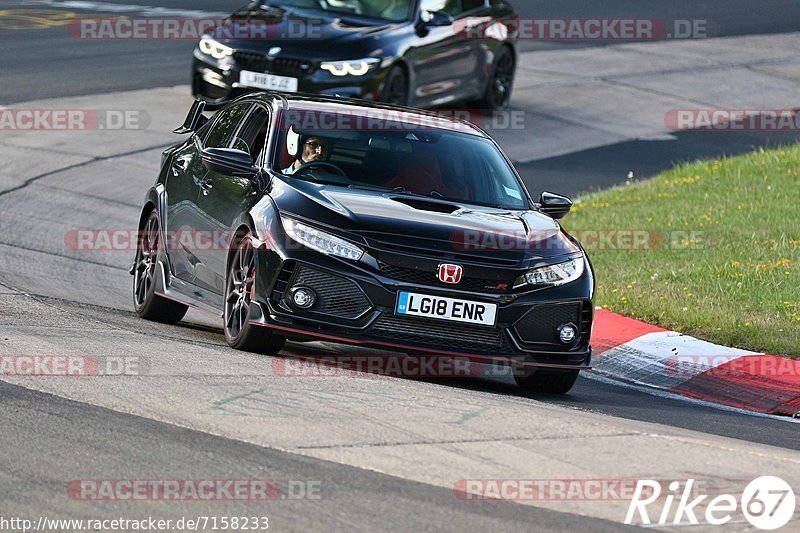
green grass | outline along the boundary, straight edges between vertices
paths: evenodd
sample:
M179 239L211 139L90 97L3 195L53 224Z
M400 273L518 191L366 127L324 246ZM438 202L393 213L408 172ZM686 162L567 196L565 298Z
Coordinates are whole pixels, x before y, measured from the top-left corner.
M612 250L607 246L586 246L598 279L596 304L613 311L719 344L800 358L800 145L768 151L762 150L736 157L680 165L652 179L584 196L562 225L578 237L590 235L586 230L649 230L651 245L637 250Z

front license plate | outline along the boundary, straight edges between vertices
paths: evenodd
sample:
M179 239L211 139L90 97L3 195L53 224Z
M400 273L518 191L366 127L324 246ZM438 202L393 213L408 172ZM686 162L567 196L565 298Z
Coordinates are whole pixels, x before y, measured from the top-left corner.
M281 76L265 73L261 73L243 70L240 73L240 85L245 86L270 90L274 90L286 92L297 92L298 88L298 79L289 77Z
M398 294L396 310L396 315L410 315L491 326L495 325L497 305L492 303L479 302L413 293L402 291Z

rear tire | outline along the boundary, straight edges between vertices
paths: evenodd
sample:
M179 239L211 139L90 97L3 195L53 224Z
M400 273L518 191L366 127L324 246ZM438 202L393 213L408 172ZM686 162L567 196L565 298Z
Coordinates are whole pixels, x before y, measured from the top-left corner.
M133 299L135 312L142 318L153 321L170 324L174 324L180 321L188 310L187 306L156 294L155 289L159 266L160 228L160 221L155 208L149 215L144 225L140 230L137 241L137 250L135 260L133 290Z
M255 253L248 233L242 233L232 242L232 258L226 277L224 311L224 333L227 344L235 349L269 355L274 355L278 353L286 341L285 337L277 335L265 327L250 324L250 312L255 280Z
M577 379L579 372L578 370L523 369L517 368L514 374L517 385L521 388L530 392L540 392L554 394L566 394L571 390Z

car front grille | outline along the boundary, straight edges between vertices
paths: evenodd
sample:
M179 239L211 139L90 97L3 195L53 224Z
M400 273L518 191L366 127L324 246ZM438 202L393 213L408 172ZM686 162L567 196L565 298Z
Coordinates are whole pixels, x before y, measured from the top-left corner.
M537 305L531 309L514 325L514 329L519 337L524 343L546 345L564 350L574 348L576 345L565 345L560 342L556 328L560 325L569 322L578 326L581 344L588 336L588 332L591 325L590 314L586 324L587 316L584 302L567 302L565 303L548 303ZM590 302L588 311L591 312Z
M505 345L503 331L495 327L490 328L456 323L433 319L424 319L401 317L384 312L375 322L370 330L371 334L383 338L389 338L414 344L427 344L446 349L490 351L502 350Z
M291 283L291 287L303 286L312 289L316 294L318 299L315 305L307 311L297 311L298 316L306 312L319 313L345 319L354 319L362 315L370 309L371 305L368 299L355 283L342 277L329 274L304 266L299 267Z
M312 71L312 63L308 61L288 58L271 58L261 53L254 52L236 51L233 55L234 60L242 69L258 72L266 72L274 74L295 77L301 77L306 75Z
M394 280L416 284L451 288L471 291L501 293L509 292L513 290L514 280L497 280L466 277L462 277L461 281L457 284L448 284L440 281L437 277L436 271L419 270L387 264L383 262L379 262L381 273L385 276Z

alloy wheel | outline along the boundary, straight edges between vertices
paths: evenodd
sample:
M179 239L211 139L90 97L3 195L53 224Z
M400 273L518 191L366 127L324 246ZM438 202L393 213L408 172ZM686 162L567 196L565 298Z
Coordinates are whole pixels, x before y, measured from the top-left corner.
M503 109L509 102L512 87L514 70L514 65L512 57L507 53L502 55L496 67L494 76L490 90L490 103L496 109Z
M147 221L146 225L140 233L138 240L136 260L134 275L134 294L136 306L141 307L145 305L149 292L154 284L158 255L158 250L160 238L159 233L159 222L157 216L151 216Z
M246 325L248 320L253 294L255 279L254 251L249 238L245 237L240 244L233 259L229 273L225 306L225 326L230 337L235 339L239 336Z

